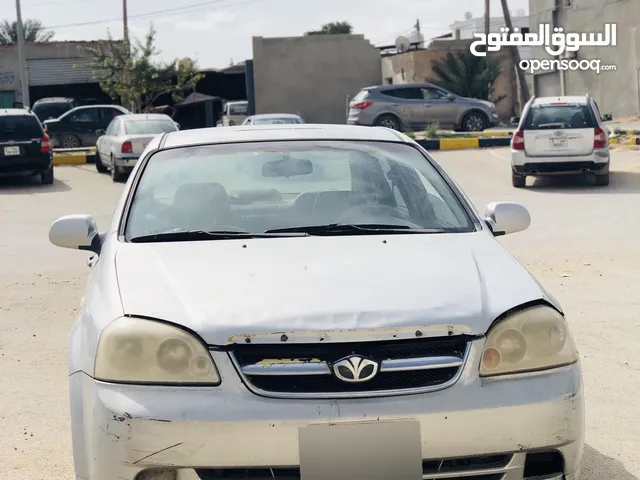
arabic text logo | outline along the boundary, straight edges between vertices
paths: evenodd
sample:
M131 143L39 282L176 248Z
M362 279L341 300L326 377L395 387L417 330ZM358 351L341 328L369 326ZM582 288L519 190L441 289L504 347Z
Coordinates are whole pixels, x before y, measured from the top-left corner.
M559 56L566 51L571 52L577 51L584 46L617 46L617 24L605 24L603 33L568 33L561 27L552 28L549 24L540 24L538 33L521 33L517 26L510 34L508 28L501 28L499 33L474 33L474 38L478 39L471 44L470 50L473 55L483 57L487 55L487 51L491 52L499 51L503 46L534 46L543 47L551 56ZM478 51L479 46L486 46L486 51Z
M333 371L336 377L343 381L352 383L357 382L363 382L371 380L377 375L379 368L378 362L355 355L353 355L342 359L333 364Z

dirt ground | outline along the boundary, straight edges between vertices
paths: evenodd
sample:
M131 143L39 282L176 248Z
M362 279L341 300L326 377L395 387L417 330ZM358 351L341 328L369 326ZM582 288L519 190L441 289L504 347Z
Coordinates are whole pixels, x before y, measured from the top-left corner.
M636 234L640 234L640 151L613 152L611 186L602 188L583 184L580 179L537 180L536 185L520 191L511 188L507 149L435 152L434 156L464 189L481 212L489 201L508 200L522 202L532 213L531 229L502 239L502 243L548 287L565 307L582 359L587 400L587 440L582 480L640 480L640 394L640 361L633 351L639 346L640 330L640 256ZM87 275L86 253L55 248L48 243L47 234L50 224L59 216L71 213L91 213L102 227L106 226L122 188L107 176L97 174L93 166L56 168L56 183L48 187L21 181L0 181L0 399L0 480L71 480L73 476L67 394L66 350L68 330L77 312Z

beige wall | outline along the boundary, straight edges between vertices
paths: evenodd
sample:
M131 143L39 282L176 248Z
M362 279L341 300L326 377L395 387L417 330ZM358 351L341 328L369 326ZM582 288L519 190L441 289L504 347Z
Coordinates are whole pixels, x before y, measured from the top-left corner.
M393 78L393 83L416 83L427 82L433 77L432 62L442 59L450 52L468 50L471 42L470 40L438 40L431 42L427 49L412 51L382 58L383 79ZM508 51L503 50L490 54L500 59L503 71L494 84L494 92L495 96L506 95L504 99L496 105L497 111L502 118L507 119L512 116L517 103L517 76Z
M381 84L382 79L380 57L380 51L361 35L312 35L299 37L269 38L253 37L253 59L256 113L292 113L301 115L307 122L320 123L345 123L347 114L347 96L355 96L362 87Z

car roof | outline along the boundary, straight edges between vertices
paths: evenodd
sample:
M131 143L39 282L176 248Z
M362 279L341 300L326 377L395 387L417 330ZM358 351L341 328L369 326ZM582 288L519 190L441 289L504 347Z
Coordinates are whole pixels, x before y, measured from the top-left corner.
M85 109L96 108L114 108L123 111L127 111L125 108L119 105L109 104L98 104L96 105L89 105L79 106L72 109L74 111Z
M402 135L389 128L347 125L327 124L284 124L280 125L262 125L218 127L170 132L164 136L164 147L177 147L201 144L224 143L239 143L257 141L299 140L358 140L371 141L406 142Z
M584 96L558 96L556 97L538 97L534 99L532 105L550 105L556 103L581 104L588 104L588 97Z
M0 109L0 116L36 116L30 111L25 109L17 108L2 108L4 109Z
M293 118L298 119L301 117L295 114L285 113L273 113L271 114L258 114L250 116L249 118L254 119L285 118Z
M74 99L66 97L45 97L47 98L42 98L38 100L34 103L34 107L36 105L48 103L70 103L74 101Z
M140 114L127 114L116 117L124 121L145 120L173 120L169 116L165 114L149 113L142 113Z

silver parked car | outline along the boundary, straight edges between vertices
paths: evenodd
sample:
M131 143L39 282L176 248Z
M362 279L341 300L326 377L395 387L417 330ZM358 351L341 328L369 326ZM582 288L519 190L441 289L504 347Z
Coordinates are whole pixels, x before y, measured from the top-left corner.
M116 117L108 126L96 143L96 169L102 173L111 172L114 182L121 182L134 167L140 155L154 137L160 134L179 130L179 125L166 114L130 114Z
M75 478L90 480L174 480L196 476L202 479L425 479L576 480L584 445L584 399L580 361L561 305L494 238L527 229L531 219L525 207L511 202L490 203L482 217L459 188L420 145L403 134L384 128L311 124L215 128L166 133L152 139L126 184L109 226L101 232L90 215L60 217L49 230L53 245L92 252L91 271L82 306L70 334L68 371Z
M255 125L278 124L300 124L305 123L301 117L297 115L293 114L281 113L277 113L273 114L261 114L253 115L246 118L242 125Z
M519 126L512 138L511 149L512 185L517 188L526 187L526 176L541 176L586 173L593 174L597 186L605 186L609 184L610 153L608 129L603 122L596 104L589 95L581 96L547 97L532 97L525 106Z
M373 126L381 126L401 131L421 130L433 123L438 123L441 128L465 131L482 131L498 124L499 118L494 104L487 101L458 96L440 87L427 83L419 84L384 85L364 88L350 101L347 124Z

